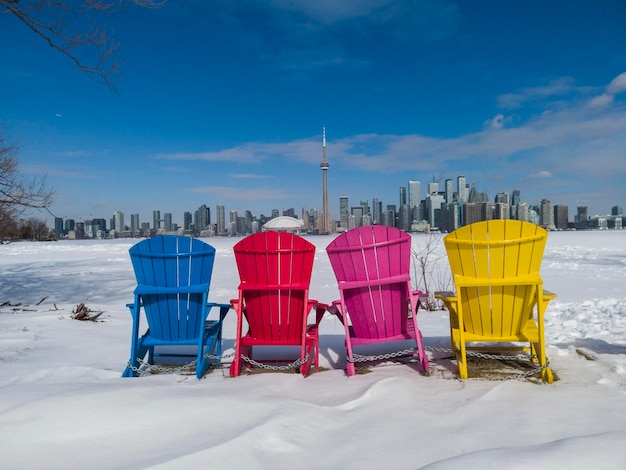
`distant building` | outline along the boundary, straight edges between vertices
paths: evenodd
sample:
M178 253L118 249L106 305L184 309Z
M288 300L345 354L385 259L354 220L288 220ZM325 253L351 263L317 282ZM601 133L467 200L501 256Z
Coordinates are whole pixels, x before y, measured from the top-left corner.
M400 187L399 190L399 206L401 206L405 204L407 204L407 200L406 189L405 187Z
M408 200L407 202L411 211L416 206L420 204L421 198L421 183L416 180L409 180L407 188L408 190Z
M515 219L519 220L520 221L529 221L529 209L527 204L525 203L521 203L521 202L516 204L516 208L515 213L516 214Z
M426 220L429 222L431 229L437 227L438 229L441 225L441 213L442 205L445 205L444 196L436 192L429 194L426 198Z
M61 218L55 217L54 221L55 225L54 231L55 233L55 237L56 239L60 239L64 237L65 233L65 231L63 225L63 219Z
M140 217L138 213L133 213L135 214L131 214L131 236L135 237L139 235L140 233Z
M223 204L218 204L217 207L217 235L223 235L227 232L226 231L225 208Z
M120 211L116 211L113 215L113 224L111 228L111 229L116 231L120 235L125 229L124 213Z
M440 230L446 232L451 232L455 230L460 227L461 213L461 207L457 201L453 202L445 205L442 209L441 221L441 225Z
M496 219L509 219L509 207L508 203L504 202L496 202L494 206L494 211L493 218Z
M161 227L161 218L160 211L158 210L154 210L153 213L153 226L152 226L155 231L158 231Z
M375 198L374 197L372 204L372 224L373 224L377 225L382 223L382 203L379 199Z
M577 206L577 213L575 217L574 223L576 230L585 230L589 228L589 219L587 213L587 206Z
M540 212L540 226L547 229L554 229L555 227L554 218L553 207L549 199L544 199L541 201Z
M562 230L567 230L569 221L568 218L568 205L554 205L554 222L557 229Z
M348 228L348 219L350 215L349 204L349 198L346 196L341 196L339 199L339 203L340 223L341 227Z
M463 205L463 216L464 224L468 225L475 222L484 221L493 219L493 204L488 202L477 202L475 203L467 203Z
M351 216L353 216L355 221L355 227L361 227L362 225L362 219L364 215L363 206L359 205L360 206L353 206L351 209Z
M303 230L304 226L303 221L290 216L280 216L270 220L262 226L262 231L271 231L288 232L299 233Z

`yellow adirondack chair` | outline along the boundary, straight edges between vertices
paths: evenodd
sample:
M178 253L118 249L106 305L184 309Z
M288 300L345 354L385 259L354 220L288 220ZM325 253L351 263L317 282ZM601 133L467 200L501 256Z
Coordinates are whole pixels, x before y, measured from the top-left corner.
M547 364L544 336L544 315L548 302L557 295L542 289L543 282L539 272L547 239L547 231L535 224L514 220L490 220L467 225L447 235L444 241L457 294L450 292L437 292L435 296L443 301L450 314L451 344L456 356L460 378L468 379L466 350L471 349L495 349L486 345L469 347L467 343L503 343L509 345L496 348L530 352L535 362L541 367L546 366L540 373L544 382L553 383L553 374ZM529 343L521 347L509 343Z

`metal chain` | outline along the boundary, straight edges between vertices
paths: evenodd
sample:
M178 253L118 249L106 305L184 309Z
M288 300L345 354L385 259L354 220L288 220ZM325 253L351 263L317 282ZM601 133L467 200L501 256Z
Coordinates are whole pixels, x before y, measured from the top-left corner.
M196 367L196 359L190 362L174 368L170 367L162 367L148 363L142 359L138 358L135 360L139 363L139 367L132 365L129 360L127 363L128 368L140 375L146 375L154 373L183 374L187 374ZM299 359L290 364L280 366L276 365L271 365L259 362L241 354L241 359L250 364L256 367L270 370L279 371L288 370L293 368L297 368L308 362L309 355L308 352L303 360ZM218 360L229 359L235 356L235 353L228 354L219 356L206 353L203 357L209 359ZM227 365L219 363L220 367L224 367Z
M278 365L272 365L260 362L241 354L241 359L250 364L256 367L262 368L268 370L281 371L298 368L307 362L308 362L309 354L307 353L304 359L299 359L289 364L280 366Z
M347 361L355 363L360 362L365 362L390 359L416 353L419 349L415 348L410 348L400 351L386 354L366 356L368 355L353 354L353 358L347 357ZM484 359L509 360L524 362L529 362L537 356L535 355L511 355L489 354L476 351L466 351L467 356L475 357ZM499 377L488 380L503 381L521 379L526 378L541 372L550 366L547 359L543 366L538 366L525 372L504 377ZM424 349L433 352L455 353L453 349L447 348L424 346Z
M195 360L175 368L157 366L137 358L140 367L132 365L129 360L126 366L139 375L145 375L154 373L187 374L195 367L197 361ZM409 348L401 351L377 355L369 355L353 354L353 358L347 357L347 361L354 363L367 362L392 359L417 353L418 348ZM272 371L283 371L298 368L307 362L309 358L308 353L303 360L299 359L287 365L272 365L260 362L241 354L241 359L253 366ZM506 360L529 362L537 356L511 355L489 354L476 351L466 351L467 356L485 359ZM543 371L550 366L547 359L545 364L521 373L486 380L503 381L527 378ZM204 358L218 360L228 359L234 357L234 353L219 356L205 353ZM433 352L454 353L454 349L424 346L424 349ZM226 365L220 363L220 368Z
M195 368L196 362L195 360L191 362L174 368L170 367L162 367L155 365L149 363L139 358L135 359L139 363L139 367L132 365L129 360L127 363L127 367L131 369L134 372L140 375L147 375L155 373L182 374L189 375L190 372ZM146 369L142 369L143 366Z
M400 351L386 354L374 355L369 355L353 354L352 358L348 357L346 358L348 362L353 362L353 363L374 361L394 358L404 356L415 353L417 350L417 348L411 348Z
M197 359L190 362L174 368L172 367L161 367L147 362L140 358L135 359L139 363L139 367L132 365L129 360L127 363L127 367L140 375L145 375L153 373L162 373L177 374L188 373L196 367ZM208 359L219 360L231 358L235 355L233 353L219 356L206 353L203 357ZM141 367L145 367L147 369L141 369Z

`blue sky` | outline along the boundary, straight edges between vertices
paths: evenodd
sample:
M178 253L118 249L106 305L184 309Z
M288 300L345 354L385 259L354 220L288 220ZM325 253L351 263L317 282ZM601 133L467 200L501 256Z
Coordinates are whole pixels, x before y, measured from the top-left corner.
M20 141L21 171L33 175L45 173L57 196L51 210L57 216L79 220L98 217L108 218L116 211L141 214L141 221L150 221L153 209L173 213L174 221L182 224L182 214L205 204L214 211L219 202L229 210L268 214L275 208L321 208L321 132L326 125L330 209L332 218L338 218L340 195L349 196L351 205L378 197L385 204L398 204L398 188L414 178L425 184L465 175L468 182L494 199L496 192L520 189L523 201L533 204L547 197L555 204L569 204L571 220L578 201L585 201L591 215L609 213L612 205L626 206L626 3L620 0L575 1L418 1L365 0L352 2L267 0L235 1L171 0L160 11L131 7L105 18L114 29L123 59L123 75L117 94L85 77L76 67L11 16L0 14L0 123Z

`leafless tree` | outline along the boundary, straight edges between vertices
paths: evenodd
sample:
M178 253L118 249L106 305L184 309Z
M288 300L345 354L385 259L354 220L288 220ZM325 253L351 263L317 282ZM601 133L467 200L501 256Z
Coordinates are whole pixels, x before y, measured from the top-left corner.
M46 176L30 178L18 172L18 161L17 157L18 147L16 143L6 138L4 130L0 128L0 242L15 228L15 222L17 218L24 210L33 209L48 210L53 200L54 191L48 188L46 182Z
M440 263L445 257L445 255L439 254L438 250L441 239L440 235L430 233L425 235L425 243L422 249L412 249L413 265L417 287L428 294L428 298L422 302L427 310L440 310L443 306L442 302L438 300L434 297L434 292L450 290L451 278L449 271L442 267Z
M54 49L67 57L84 73L90 78L105 85L112 91L117 90L120 67L118 55L118 45L110 31L99 25L98 16L115 12L131 4L147 8L160 8L167 0L12 0L0 0L0 12L14 15Z
M44 220L36 218L30 218L24 221L20 221L20 226L18 230L19 237L24 240L41 241L50 240L50 232Z

